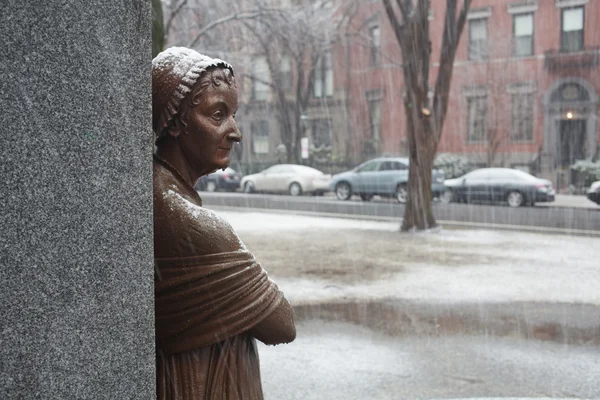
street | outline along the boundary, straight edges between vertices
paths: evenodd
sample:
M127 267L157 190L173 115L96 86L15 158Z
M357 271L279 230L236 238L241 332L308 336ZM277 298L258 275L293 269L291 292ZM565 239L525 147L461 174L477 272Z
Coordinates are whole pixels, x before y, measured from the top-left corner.
M575 233L587 235L600 235L600 206L576 196L560 196L558 200L559 206L548 205L544 206L511 208L505 205L473 204L446 204L436 201L433 205L434 213L438 222L443 226L462 226L528 230L561 233ZM358 217L371 219L396 220L402 217L405 206L391 200L378 200L366 202L356 199L349 201L340 201L330 195L321 197L254 194L215 192L217 193L199 192L205 205L211 207L224 207L232 209L242 209L279 210L291 212L325 215ZM587 201L588 205L581 200Z

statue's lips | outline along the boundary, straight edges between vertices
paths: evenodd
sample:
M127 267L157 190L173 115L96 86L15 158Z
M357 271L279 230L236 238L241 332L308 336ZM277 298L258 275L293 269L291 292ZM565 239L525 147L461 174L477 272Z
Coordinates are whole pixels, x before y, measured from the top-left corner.
M231 151L232 148L219 148L219 150L226 151L228 152Z

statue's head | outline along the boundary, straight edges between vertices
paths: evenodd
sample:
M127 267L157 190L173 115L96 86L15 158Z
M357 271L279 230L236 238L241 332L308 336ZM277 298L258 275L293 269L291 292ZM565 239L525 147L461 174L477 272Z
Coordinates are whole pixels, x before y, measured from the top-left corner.
M227 62L202 55L193 50L180 47L174 47L166 50L156 56L152 64L152 95L153 127L156 137L156 143L158 148L168 142L179 147L184 157L192 164L198 163L198 170L225 168L229 165L229 153L233 144L242 140L234 118L238 108L237 90L233 69Z

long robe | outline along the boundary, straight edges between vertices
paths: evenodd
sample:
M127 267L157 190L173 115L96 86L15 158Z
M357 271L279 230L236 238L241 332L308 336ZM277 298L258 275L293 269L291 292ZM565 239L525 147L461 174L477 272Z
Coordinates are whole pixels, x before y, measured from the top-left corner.
M228 223L203 207L199 195L168 165L155 159L154 168L155 305L156 337L157 399L263 400L259 368L259 360L255 340L247 331L276 310L284 296L248 251Z

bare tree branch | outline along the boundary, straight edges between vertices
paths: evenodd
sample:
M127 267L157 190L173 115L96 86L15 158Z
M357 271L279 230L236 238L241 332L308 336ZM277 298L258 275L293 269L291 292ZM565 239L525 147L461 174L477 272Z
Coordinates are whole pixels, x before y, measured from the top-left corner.
M456 35L456 40L460 40L459 39L462 34L465 24L467 15L470 8L471 2L473 0L464 0L462 9L461 10L456 24L457 28L456 32L457 36Z
M401 12L404 21L408 21L408 20L410 16L410 9L409 7L411 6L410 1L402 0L397 0L397 4Z
M251 80L257 82L261 83L270 87L273 89L277 86L273 83L269 81L263 80L265 79L260 78L255 75L247 73L243 73L242 76Z
M382 0L389 20L392 27L395 35L400 46L404 48L404 44L403 36L402 31L403 33L403 27L398 18L394 10L392 5L389 0Z
M166 43L168 35L170 31L173 22L175 18L183 7L187 4L188 0L182 0L175 8L171 13L170 15L164 32L165 42Z
M196 35L194 39L186 47L192 48L197 43L199 39L209 31L219 25L235 20L253 19L258 17L264 15L264 11L254 11L256 12L236 13L223 17L212 22L203 27Z
M448 95L453 67L454 61L460 38L465 25L466 17L472 0L464 0L463 5L458 20L456 20L457 0L447 0L447 4L441 51L440 60L440 66L435 86L434 105L433 104L435 122L438 129L436 129L436 144L441 136L441 131L447 110L448 104Z

